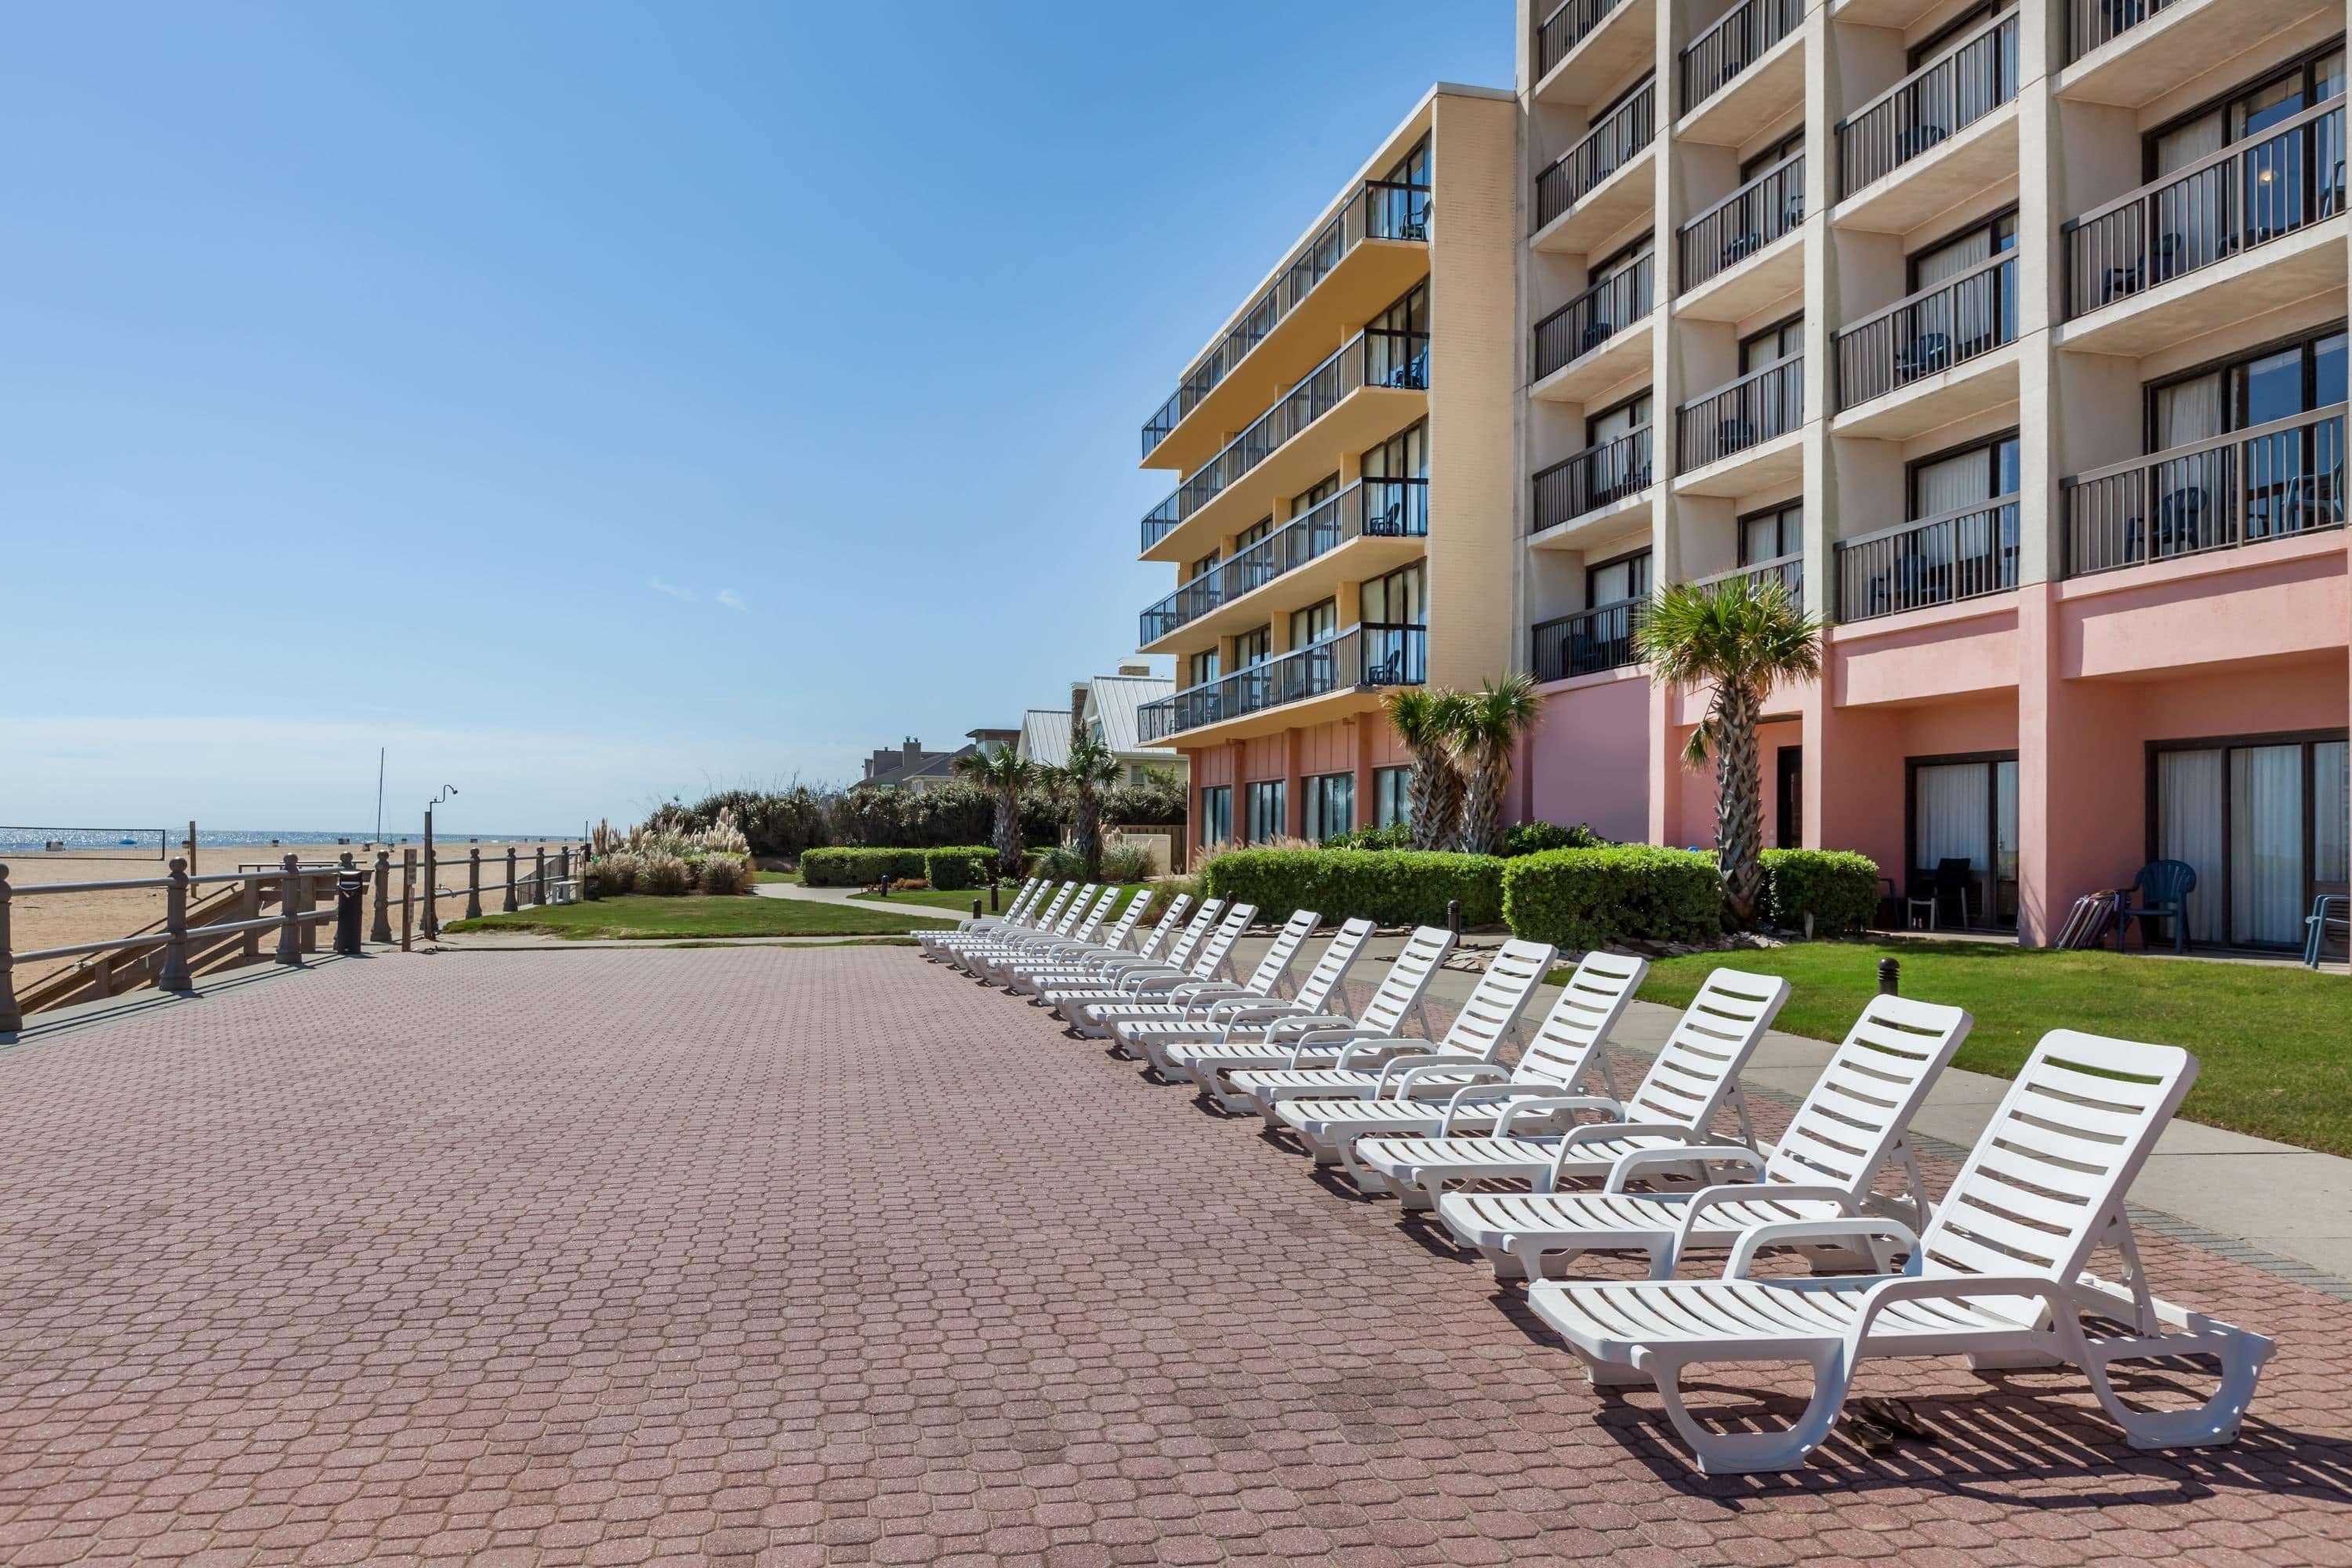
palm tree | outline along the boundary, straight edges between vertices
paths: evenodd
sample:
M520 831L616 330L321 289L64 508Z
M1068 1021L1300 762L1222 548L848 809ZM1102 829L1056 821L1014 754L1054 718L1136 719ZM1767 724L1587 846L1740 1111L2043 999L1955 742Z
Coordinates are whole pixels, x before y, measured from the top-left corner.
M1021 796L1039 778L1040 770L1010 746L999 746L994 752L978 750L956 759L953 770L995 795L993 841L1000 874L1008 877L1019 876L1024 847L1021 834Z
M1466 780L1460 837L1464 850L1494 856L1503 849L1505 800L1517 742L1542 719L1543 706L1530 677L1521 672L1486 682L1478 692L1459 695L1454 705L1453 743Z
M1669 588L1654 602L1635 634L1637 648L1656 679L1673 685L1712 685L1710 710L1685 749L1685 764L1695 771L1714 761L1717 774L1717 849L1724 880L1727 920L1737 928L1753 923L1761 896L1761 786L1757 736L1764 699L1775 681L1818 678L1822 658L1820 619L1808 614L1782 584L1736 577L1706 586L1685 584Z
M1066 763L1046 771L1050 787L1070 805L1072 815L1072 847L1084 863L1084 878L1092 882L1098 875L1102 857L1101 790L1116 780L1118 767L1111 752L1093 736L1082 734L1074 739Z
M1409 778L1410 826L1413 848L1425 849L1449 847L1456 837L1463 812L1465 790L1452 748L1464 700L1456 693L1419 687L1397 687L1385 692L1381 705L1393 731L1413 758Z

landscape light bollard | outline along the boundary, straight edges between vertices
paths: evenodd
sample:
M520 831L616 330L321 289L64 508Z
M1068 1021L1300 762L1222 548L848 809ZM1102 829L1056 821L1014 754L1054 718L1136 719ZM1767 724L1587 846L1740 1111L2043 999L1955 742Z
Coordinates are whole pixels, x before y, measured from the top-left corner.
M989 891L989 910L992 914L999 912L999 894L1000 883L996 878L992 877Z
M299 965L301 962L299 912L298 909L299 876L298 856L289 853L283 857L278 891L280 909L279 930L274 962L281 965Z
M388 849L377 851L374 876L373 918L369 940L381 944L389 944L393 939L389 918L390 858Z
M1878 964L1879 994L1892 996L1899 995L1899 963L1894 957L1882 958Z
M174 857L171 861L165 921L167 936L161 970L155 983L157 989L185 994L194 990L187 960L187 928L186 923L188 877L185 858Z
M356 955L361 952L361 931L365 885L352 861L352 858L347 852L342 858L342 867L336 884L337 904L333 951L339 954Z
M506 854L506 868L505 886L502 906L503 912L514 913L518 908L516 882L517 875L517 851L513 846L509 846Z
M13 960L11 929L11 891L8 881L9 868L0 863L0 1032L15 1033L22 1028L22 1015L13 987Z
M546 854L544 845L535 847L534 871L532 881L532 897L530 901L535 904L545 902Z
M478 847L469 849L467 898L465 917L469 920L481 918L482 910L480 901L480 852Z
M976 921L982 918L982 901L976 895L972 900L971 910L972 919Z
M1451 933L1457 939L1461 936L1463 930L1461 906L1459 899L1448 900L1446 910L1446 923Z

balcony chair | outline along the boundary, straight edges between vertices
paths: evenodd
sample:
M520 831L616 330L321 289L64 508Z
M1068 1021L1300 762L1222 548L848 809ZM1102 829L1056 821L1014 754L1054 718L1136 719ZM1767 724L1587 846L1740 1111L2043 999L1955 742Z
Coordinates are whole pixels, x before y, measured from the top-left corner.
M2312 913L2306 920L2306 940L2304 957L2305 965L2316 969L2320 964L2327 943L2332 941L2344 945L2347 958L2352 958L2352 899L2344 894L2322 893L2315 898Z
M2152 287L2187 270L2185 235L2176 231L2158 236L2149 243L2144 274L2142 262L2106 268L2103 285L2102 304L2134 294L2147 287Z
M1401 685L1409 683L1405 669L1405 650L1400 647L1391 651L1385 658L1365 664L1361 685L1380 687Z
M2150 941L2145 923L2153 919L2171 921L2174 952L2184 953L2189 950L2184 902L2198 884L2196 869L2180 860L2160 859L2145 866L2137 874L2131 889L2119 895L2114 919L2116 951L2122 952L2127 921L2139 919L2144 952Z
M1964 858L1943 858L1933 869L1915 868L1906 900L1906 922L1925 913L1927 931L1940 930L1940 915L1947 900L1957 900L1960 915L1959 929L1969 929L1975 921L1970 898L1975 889L1970 859Z
M1898 163L1920 155L1948 138L1950 132L1941 125L1926 124L1912 127L1898 133L1895 142Z
M1756 423L1744 417L1735 417L1718 422L1717 454L1718 458L1731 455L1757 444L1760 437Z
M1895 357L1895 378L1898 384L1942 371L1951 363L1951 340L1949 334L1940 331L1927 331L1916 336L1906 349L1898 350Z
M1759 231L1750 230L1726 239L1722 247L1721 266L1726 269L1762 248L1764 242Z
M1361 530L1362 535L1373 537L1400 537L1404 532L1402 524L1404 501L1400 496L1376 513L1367 513Z
M2128 562L2158 559L2202 549L2210 499L2204 488L2191 487L2174 490L2158 497L2154 539L2148 539L2142 518L2131 517L2126 523L2125 559Z
M1591 352L1613 336L1616 328L1606 321L1595 320L1587 324L1581 336L1578 352L1579 355Z

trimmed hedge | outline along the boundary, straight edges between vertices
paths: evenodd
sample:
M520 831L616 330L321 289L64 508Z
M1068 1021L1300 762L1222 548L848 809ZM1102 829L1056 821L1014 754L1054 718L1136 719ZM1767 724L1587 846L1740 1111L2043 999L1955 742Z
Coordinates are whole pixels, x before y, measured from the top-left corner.
M1512 826L1507 832L1504 854L1507 858L1559 849L1600 847L1609 843L1582 823L1568 827L1542 820L1531 820Z
M995 859L995 851L992 847L982 846L929 849L923 852L926 877L931 889L940 890L958 890L987 884L990 875L989 868Z
M919 879L927 877L926 850L908 848L836 848L813 849L803 855L800 864L803 884L811 886L866 886L888 879Z
M1760 858L1765 877L1763 917L1775 926L1801 930L1806 912L1813 914L1815 936L1844 935L1865 931L1875 914L1883 889L1877 863L1856 852L1801 849L1763 850Z
M1504 919L1517 937L1553 943L1567 952L1580 952L1628 940L1695 942L1712 940L1721 932L1722 881L1712 853L1638 846L1617 846L1603 848L1552 850L1509 859L1502 868Z
M1465 926L1494 925L1502 919L1501 858L1479 855L1401 850L1298 849L1243 849L1218 855L1209 861L1203 873L1203 896L1256 904L1261 921L1281 921L1297 909L1314 909L1328 921L1366 917L1382 924L1444 924L1449 900L1460 900Z

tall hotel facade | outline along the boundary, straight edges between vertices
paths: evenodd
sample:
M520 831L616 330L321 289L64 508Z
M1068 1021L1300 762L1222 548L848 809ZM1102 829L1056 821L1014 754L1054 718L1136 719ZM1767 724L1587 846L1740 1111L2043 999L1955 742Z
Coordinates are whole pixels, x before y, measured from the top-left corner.
M1184 569L1178 594L1145 616L1145 648L1179 655L1178 687L1154 732L1190 754L1203 837L1317 835L1394 812L1402 762L1376 711L1382 684L1531 671L1547 701L1517 775L1519 812L1662 844L1711 842L1714 785L1679 761L1706 695L1659 686L1632 658L1631 629L1654 588L1743 574L1778 577L1828 622L1823 678L1775 694L1762 745L1768 843L1862 850L1901 889L1938 866L1962 873L1969 922L2047 942L2075 899L2165 857L2197 868L2190 935L2213 945L2296 946L2314 894L2345 889L2352 637L2344 489L2348 227L2344 1L2263 0L1521 0L1514 101L1439 88L1283 266L1291 270L1336 227L1339 258L1293 303L1283 270L1196 363L1145 437L1146 461L1183 470L1179 492L1145 524L1145 553ZM1341 283L1285 349L1233 389L1203 373L1247 367L1332 282ZM1218 463L1264 476L1230 502ZM1308 390L1337 363L1336 399Z

